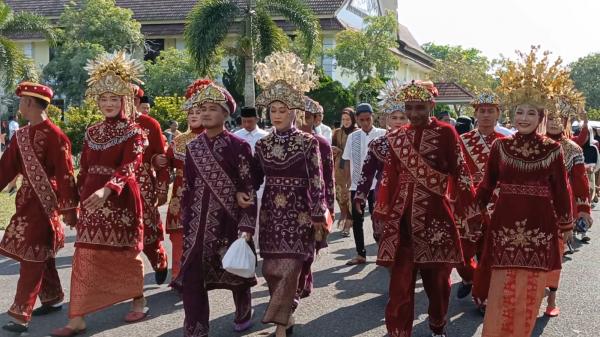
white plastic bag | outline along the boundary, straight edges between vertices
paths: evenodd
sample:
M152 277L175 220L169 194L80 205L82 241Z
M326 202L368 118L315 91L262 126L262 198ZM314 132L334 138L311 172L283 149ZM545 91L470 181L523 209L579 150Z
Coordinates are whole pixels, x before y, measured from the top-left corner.
M249 278L255 276L256 257L248 244L244 238L240 238L235 241L231 245L224 256L222 262L223 269L224 269L230 273L245 278Z

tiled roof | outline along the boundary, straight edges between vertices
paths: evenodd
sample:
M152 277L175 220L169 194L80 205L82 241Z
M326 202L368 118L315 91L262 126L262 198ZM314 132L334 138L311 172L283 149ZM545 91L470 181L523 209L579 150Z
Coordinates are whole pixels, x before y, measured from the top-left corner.
M441 103L453 102L456 103L467 103L471 102L474 97L474 95L464 88L456 83L452 82L438 82L434 83L438 90L440 94L436 98L436 102Z
M116 4L121 7L128 8L133 11L135 19L141 21L155 21L178 20L184 20L192 8L199 0L162 0L158 1L138 0L116 0ZM70 0L4 0L14 11L27 11L34 12L49 17L58 17L62 12L64 7ZM344 0L305 0L308 4L318 16L333 16L338 9L343 5ZM244 6L247 0L233 0L241 6Z

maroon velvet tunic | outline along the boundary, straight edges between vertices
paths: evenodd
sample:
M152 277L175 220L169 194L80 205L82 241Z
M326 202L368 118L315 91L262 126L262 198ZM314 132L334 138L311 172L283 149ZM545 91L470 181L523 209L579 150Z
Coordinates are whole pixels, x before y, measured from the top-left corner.
M27 126L18 130L7 150L0 159L0 191L19 174L23 175L23 182L16 195L16 211L9 223L0 246L0 254L19 261L42 262L54 257L59 249L63 247L64 239L64 231L58 214L75 213L78 199L76 190L71 157L71 144L66 135L55 125L49 119L34 126Z
M521 268L546 271L560 269L562 257L559 246L559 228L564 231L572 229L571 200L568 191L567 173L560 144L534 132L528 135L516 134L508 138L498 139L493 144L483 180L477 190L478 201L483 208L487 205L495 188L499 187L500 192L492 216L485 243L484 260L491 264L491 268Z
M144 137L139 126L125 119L108 119L90 127L86 132L80 163L80 169L77 182L80 196L82 202L102 187L109 187L113 192L108 198L103 206L94 212L90 212L82 207L77 226L77 236L75 246L96 249L133 249L140 252L143 246L142 201L139 188L136 181L135 172L141 163L144 146Z
M263 258L288 258L308 260L313 257L315 249L314 229L312 221L323 222L327 207L324 196L323 175L321 169L321 159L318 140L310 134L300 131L293 127L289 130L280 133L274 132L259 140L256 145L256 186L260 185L264 179L266 183L260 211L260 232L259 239L260 253Z
M156 170L154 162L157 156L165 153L166 144L162 136L162 131L159 123L153 117L143 114L138 114L136 121L143 131L147 141L141 164L136 172L136 176L142 197L143 205L144 240L145 244L151 244L157 241L163 241L164 237L163 230L163 226L157 205L158 194L167 193L168 184L170 179L167 166Z
M240 232L254 233L256 221L256 206L243 209L239 208L236 198L236 192L244 192L255 195L252 177L252 154L250 145L240 138L226 131L210 139L204 132L188 144L185 162L185 188L182 205L182 223L184 230L184 239L181 271L172 285L181 289L184 275L189 268L202 268L204 282L207 290L216 289L242 290L256 284L256 278L243 278L226 272L222 267L221 261L227 249L238 237Z
M319 143L319 149L320 155L322 162L322 172L324 183L324 190L325 200L328 208L333 216L334 215L335 199L335 185L332 148L328 141L322 136L313 133L312 135L316 138Z
M481 225L481 217L476 211L472 182L463 155L456 132L452 126L432 118L428 126L418 127L413 125L393 131L386 136L390 147L389 160L386 161L376 204L375 216L377 221L384 221L384 227L380 243L377 264L388 266L395 261L397 249L401 243L411 245L414 256L414 264L448 264L452 266L463 266L463 259L458 231L455 222L455 217L466 218L469 224L476 227ZM451 202L448 197L448 185L455 185L457 189L457 199Z

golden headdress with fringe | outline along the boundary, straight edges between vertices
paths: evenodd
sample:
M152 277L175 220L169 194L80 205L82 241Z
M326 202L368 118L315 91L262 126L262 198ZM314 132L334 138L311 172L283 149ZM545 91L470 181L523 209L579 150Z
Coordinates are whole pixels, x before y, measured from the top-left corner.
M399 92L398 99L404 102L434 102L436 97L438 96L438 91L433 82L429 81L416 80L412 80L410 83L406 84L401 87Z
M305 104L304 94L316 86L318 81L318 77L314 72L315 67L312 64L304 65L299 57L293 53L287 52L276 52L265 58L265 62L257 64L255 68L255 76L258 84L263 90L256 100L256 105L266 107L275 101L280 101L287 105L289 109L305 110Z
M384 87L380 92L378 96L380 111L386 114L390 114L396 111L405 112L405 106L404 101L400 99L401 90L403 89L403 85L400 81L396 80L391 80L386 83Z
M471 101L471 105L475 107L482 105L492 105L496 106L500 105L500 101L499 96L492 91L490 90L483 90L475 94L475 98Z
M531 104L539 108L552 109L556 104L556 100L562 96L565 101L577 104L580 100L572 89L573 85L568 69L562 66L562 60L559 56L552 64L549 58L550 52L545 50L542 54L542 58L538 57L540 46L532 46L528 54L518 51L519 60L515 61L509 60L504 61L503 67L498 70L497 74L500 80L500 84L497 90L501 97L502 102L507 108L512 109L516 108L519 104Z
M84 69L88 71L89 77L87 81L88 85L86 96L92 98L96 98L102 94L109 92L121 96L130 96L134 95L132 84L144 84L140 78L144 70L143 64L138 60L132 58L123 51L119 51L111 54L105 53L93 60L89 60Z

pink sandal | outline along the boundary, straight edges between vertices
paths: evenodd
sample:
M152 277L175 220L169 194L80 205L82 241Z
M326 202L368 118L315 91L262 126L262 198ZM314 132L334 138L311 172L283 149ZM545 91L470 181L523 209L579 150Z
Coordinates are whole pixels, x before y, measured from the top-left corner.
M124 319L124 321L128 323L132 323L140 321L144 319L148 316L149 309L145 307L143 312L141 312L131 311L127 313Z
M75 336L79 334L84 333L86 329L75 330L67 326L60 328L58 328L53 330L50 335L53 337L68 337Z

